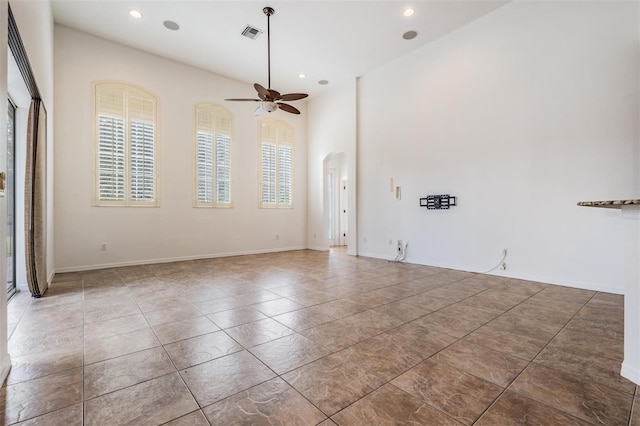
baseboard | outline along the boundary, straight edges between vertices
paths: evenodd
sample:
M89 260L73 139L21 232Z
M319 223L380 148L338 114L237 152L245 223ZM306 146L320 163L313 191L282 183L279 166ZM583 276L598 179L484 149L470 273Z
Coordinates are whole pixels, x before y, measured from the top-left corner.
M617 288L604 287L596 283L584 282L569 280L556 279L543 276L524 274L512 274L506 275L502 275L503 276L511 278L537 282L550 284L564 286L580 289L615 294L624 295L624 288L619 289Z
M383 260L388 260L390 261L394 259L396 257L385 256L381 256L376 254L368 253L364 253L360 252L358 255L361 257L366 257Z
M327 247L315 246L310 246L306 249L317 251L329 251L331 250Z
M149 259L133 261L117 262L105 264L88 265L56 268L53 273L54 275L57 273L78 272L91 270L104 269L118 267L133 266L150 264L167 263L191 260L207 259L225 257L259 254L303 250L307 249L306 245L281 248L252 250L235 252L230 252L210 254L154 259Z
M604 287L595 283L583 282L568 280L557 279L544 276L525 274L512 273L505 271L499 271L486 272L472 269L465 266L452 264L437 264L439 263L413 259L409 257L406 263L416 264L476 273L480 273L490 275L549 284L558 285L587 290L610 293L617 294L624 294L624 289L612 288ZM358 253L361 256L392 261L396 257L386 256L382 256L370 253Z
M640 369L630 365L626 361L622 363L621 372L620 374L624 377L633 382L637 385L640 385Z
M0 383L4 384L12 366L11 361L10 355L7 353L4 358L0 366Z
M51 274L49 278L49 284L56 273L79 272L83 271L119 267L161 263L168 263L181 261L225 257L268 253L303 250L307 249L319 251L328 251L328 248L318 247L296 246L281 248L251 250L245 251L218 253L212 254L188 256L184 256L168 258L139 260L135 261L117 262L105 264L88 265L56 268ZM503 271L496 271L487 274L496 276L570 287L594 291L604 292L616 294L624 294L624 289L606 288L593 283L588 283L565 280L560 280L542 276L523 274L506 273ZM485 273L485 272L471 269L462 265L444 264L413 259L409 258L407 263L478 273ZM392 261L395 257L389 256L381 256L375 253L359 253L360 256Z

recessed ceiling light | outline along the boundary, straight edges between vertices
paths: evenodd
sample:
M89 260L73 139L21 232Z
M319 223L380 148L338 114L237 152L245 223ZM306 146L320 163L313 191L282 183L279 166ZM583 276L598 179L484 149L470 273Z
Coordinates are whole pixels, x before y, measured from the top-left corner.
M167 20L163 22L164 27L168 29L173 31L177 31L180 27L179 26L176 22L168 20Z
M418 34L416 31L411 30L404 33L402 37L404 38L402 39L409 40L414 39Z
M317 82L319 83L317 84L322 85L326 85L330 82L327 80L321 80Z
M302 79L306 78L306 74L302 73L301 73L297 76L301 79Z
M403 12L403 16L408 17L412 16L415 12L414 9L410 8L406 8Z
M143 15L142 14L140 11L136 10L130 10L129 13L130 16L136 19L141 19Z

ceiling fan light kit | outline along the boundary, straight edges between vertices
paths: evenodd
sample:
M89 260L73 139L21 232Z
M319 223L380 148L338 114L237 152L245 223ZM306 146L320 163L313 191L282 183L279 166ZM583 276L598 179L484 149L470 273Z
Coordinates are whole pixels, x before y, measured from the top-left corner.
M274 102L264 101L261 106L263 110L270 113L271 112L273 112L278 109L278 105Z
M277 91L271 89L271 83L270 32L270 18L276 11L270 7L264 7L263 12L267 17L267 33L268 55L268 89L255 82L254 87L258 95L259 99L249 98L242 98L224 99L227 101L238 101L261 102L261 105L255 110L255 115L259 115L264 111L270 113L279 109L294 114L301 114L297 108L279 101L293 101L306 98L309 95L302 93L281 94Z

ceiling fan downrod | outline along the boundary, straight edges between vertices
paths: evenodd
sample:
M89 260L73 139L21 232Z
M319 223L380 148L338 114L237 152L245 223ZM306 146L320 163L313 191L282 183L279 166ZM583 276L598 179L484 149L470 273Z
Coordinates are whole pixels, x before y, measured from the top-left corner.
M282 94L279 92L271 89L271 76L270 33L270 16L275 13L274 9L270 7L264 7L263 12L267 17L268 57L268 89L257 83L253 85L258 94L258 98L237 98L225 99L229 101L260 102L261 104L256 111L256 115L260 115L263 111L272 112L279 109L292 114L301 114L298 109L284 102L299 100L309 96L304 93L294 93Z
M275 12L274 8L269 7L265 7L263 8L263 12L267 17L267 29L268 51L268 89L271 89L270 70L270 16L274 14Z

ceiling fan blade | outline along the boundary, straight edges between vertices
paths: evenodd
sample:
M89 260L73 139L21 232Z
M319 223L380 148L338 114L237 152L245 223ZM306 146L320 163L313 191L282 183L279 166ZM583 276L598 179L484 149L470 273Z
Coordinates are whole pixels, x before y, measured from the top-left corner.
M264 111L262 105L261 105L257 107L254 113L255 116L260 116Z
M234 98L230 99L225 99L225 101L249 101L262 102L262 100L258 99L240 98Z
M263 100L267 100L265 99L270 97L270 95L269 90L257 83L256 84L255 82L254 87L258 93L260 98Z
M300 114L300 111L294 107L290 105L283 103L277 103L278 107L282 110L293 114Z
M281 95L280 93L276 91L271 89L267 89L269 93L270 97L273 101L279 100L281 99Z
M309 94L299 93L290 93L292 94L287 94L281 95L281 100L286 101L293 101L303 99L309 96L307 95Z

